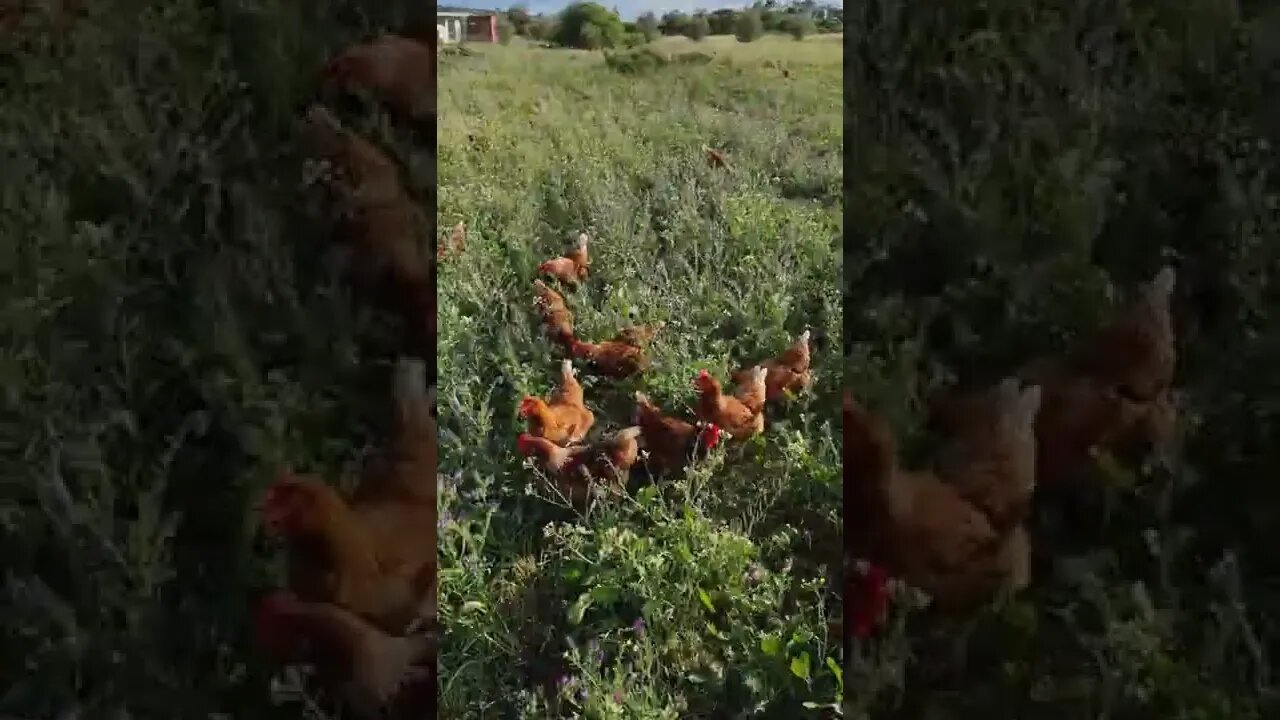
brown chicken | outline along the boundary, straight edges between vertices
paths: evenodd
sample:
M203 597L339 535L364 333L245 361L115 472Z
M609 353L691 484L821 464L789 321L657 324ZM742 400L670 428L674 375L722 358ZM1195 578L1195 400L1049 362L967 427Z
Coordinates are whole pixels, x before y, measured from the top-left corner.
M550 403L562 403L585 407L585 394L581 384L578 380L571 360L565 358L561 363L561 383L552 393Z
M429 43L391 34L385 34L370 41L354 45L344 50L326 64L323 73L325 80L336 84L345 91L350 92L358 88L371 92L400 116L418 121L426 121L434 117L436 94L435 50Z
M311 105L306 114L306 139L313 153L321 160L327 163L332 174L331 183L342 183L347 201L357 206L373 206L397 200L405 194L399 167L391 157L368 140L348 130L332 112L320 105Z
M1164 267L1151 280L1139 288L1135 301L1113 322L1104 327L1086 343L1074 359L1074 368L1114 388L1117 393L1134 402L1151 402L1171 386L1176 368L1176 352L1170 303L1177 275L1172 267Z
M287 591L277 591L262 599L256 614L256 637L263 650L279 663L313 665L327 684L336 689L361 718L422 718L434 708L436 640L431 634L417 633L401 637L388 634L355 614L330 603L308 602Z
M632 326L622 329L612 340L642 348L649 346L658 334L667 324L660 321L653 324Z
M1167 458L1167 454L1174 448L1178 438L1180 394L1172 390L1166 390L1152 402L1143 404L1127 403L1129 412L1125 418L1132 420L1112 438L1108 444L1109 448L1119 456L1132 462L1137 462L1146 457Z
M564 446L582 441L594 423L594 414L584 405L582 388L574 376L572 362L565 359L562 363L562 381L560 387L548 402L536 397L527 396L521 400L518 412L519 418L528 420L528 433L549 440L558 445Z
M589 240L589 235L581 233L574 248L564 256L554 258L541 263L538 267L538 272L555 278L568 287L576 288L587 279L590 263L587 247Z
M534 458L556 488L568 499L579 505L588 500L593 488L602 485L617 490L622 488L629 471L639 457L639 441L642 431L638 426L620 430L592 444L566 448L527 433L521 434L517 440L517 448L522 455Z
M459 221L452 229L448 237L441 240L437 247L437 261L443 260L450 255L456 256L461 254L465 248L466 228L465 222Z
M434 591L436 552L436 428L425 386L424 369L420 361L402 360L395 374L396 428L382 456L367 467L349 501L319 477L285 474L269 489L262 508L267 531L285 538L290 556L290 587L306 600L337 603L367 618L389 632L398 633L418 618L418 610Z
M569 351L573 357L587 360L589 369L599 375L615 378L626 378L642 372L650 367L650 362L641 346L633 341L638 338L624 330L616 338L596 343L583 341L575 337L569 341Z
M761 365L751 369L750 375L740 382L733 395L753 413L759 414L763 412L767 398L767 390L766 379L769 371Z
M956 478L951 483L930 472L904 470L898 465L895 437L885 422L847 396L844 409L845 478L852 500L865 504L855 516L867 524L855 529L851 544L865 548L870 559L932 596L934 606L944 612L968 612L990 599L1002 589L1019 590L1029 582L1029 541L1022 524L1002 533L993 528L983 511L965 499L958 487L965 485L964 475L971 470L982 474L990 462L1011 470L1030 468L1035 451L1034 433L1019 424L1033 422L1037 389L1028 387L1004 407L995 433L1009 432L1009 436L985 439L968 454L969 468L953 467ZM1034 482L1034 476L1007 478L1008 482L1030 488Z
M1169 304L1175 277L1173 268L1165 268L1138 292L1137 300L1066 360L1047 358L1034 361L1018 372L1022 381L1042 387L1042 400L1036 422L1037 444L1037 483L1046 488L1061 487L1086 477L1095 468L1098 451L1117 452L1133 460L1145 450L1164 451L1177 431L1177 406L1169 389L1177 361ZM961 427L987 412L982 396L954 391L936 396L931 403L931 418L942 427Z
M574 318L562 295L548 287L540 280L534 280L533 284L535 296L534 305L549 336L567 348L571 347L574 337Z
M709 164L713 167L730 171L732 171L732 167L723 153L703 144L702 149L706 156Z
M677 470L689 464L691 460L703 457L720 442L721 429L713 423L690 423L681 419L664 415L661 411L644 393L637 391L635 395L636 407L634 421L640 428L650 465L660 472Z
M1035 420L1042 403L1042 389L1036 385L1023 392L1016 378L1010 378L980 394L981 408L946 428L947 442L940 451L934 465L937 475L957 489L961 497L982 511L995 531L1002 534L1025 521L1030 511L1036 473L1036 454L1025 449L1034 446Z
M769 371L765 381L767 398L770 402L785 397L789 393L799 392L812 386L812 377L810 369L810 331L806 330L798 336L793 345L776 357L764 360L758 364ZM736 384L742 384L748 379L755 366L736 371L731 377Z
M695 387L699 393L694 410L698 419L719 426L729 439L739 441L752 437L763 432L765 424L764 412L753 410L737 398L723 393L720 382L705 370L700 370L694 382Z
M390 157L366 140L346 130L332 113L320 106L312 106L306 118L312 149L332 170L329 185L338 197L344 238L351 246L351 271L354 282L364 291L394 308L403 318L412 349L419 357L434 359L436 330L435 263L426 248L431 226L419 205L410 197L402 184L398 167Z
M588 446L573 449L570 463L574 471L585 470L593 478L618 486L624 483L629 471L639 457L639 440L642 434L642 429L636 425L618 431Z

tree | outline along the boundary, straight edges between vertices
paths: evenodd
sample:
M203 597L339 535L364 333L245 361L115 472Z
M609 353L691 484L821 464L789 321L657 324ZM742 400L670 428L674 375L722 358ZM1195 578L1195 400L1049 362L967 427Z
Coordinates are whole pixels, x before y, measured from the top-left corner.
M513 21L508 17L503 15L499 15L497 21L498 40L503 45L509 45L513 37L516 33L516 27Z
M812 17L807 13L801 13L788 14L784 19L781 25L782 29L789 34L796 40L802 40L815 31L815 25Z
M734 34L740 42L751 42L757 39L763 34L764 30L763 24L760 12L753 10L748 10L739 14L735 23Z
M528 28L532 19L527 9L521 5L514 5L505 13L506 17L511 23L515 33L522 36L528 36Z
M601 49L605 47L605 43L604 34L599 25L588 23L581 26L578 43L574 47L591 50Z
M676 12L670 12L663 15L660 28L663 35L672 36L684 34L690 19L685 13Z
M653 12L648 12L641 15L637 20L636 25L636 29L645 37L646 41L653 41L661 34L658 21Z
M711 34L716 35L729 35L733 34L738 13L733 9L722 8L711 13L708 17L711 29Z
M785 15L773 9L767 7L759 13L764 32L776 32L785 30L782 26Z
M705 14L697 14L687 24L686 29L684 34L691 39L698 41L705 39L710 33L710 24Z
M554 23L551 19L542 16L532 17L525 29L526 37L532 40L539 41L548 41L553 38L556 29Z
M552 41L561 46L585 49L598 49L615 47L621 44L625 35L624 25L619 16L598 3L589 2L571 4L561 13L558 26Z

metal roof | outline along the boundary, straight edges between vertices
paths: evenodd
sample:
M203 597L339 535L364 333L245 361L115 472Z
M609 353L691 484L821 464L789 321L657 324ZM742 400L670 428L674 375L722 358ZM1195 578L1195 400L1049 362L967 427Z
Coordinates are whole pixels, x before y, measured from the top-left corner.
M486 9L477 9L454 6L437 7L436 15L453 16L478 15L489 15L496 14L498 11Z

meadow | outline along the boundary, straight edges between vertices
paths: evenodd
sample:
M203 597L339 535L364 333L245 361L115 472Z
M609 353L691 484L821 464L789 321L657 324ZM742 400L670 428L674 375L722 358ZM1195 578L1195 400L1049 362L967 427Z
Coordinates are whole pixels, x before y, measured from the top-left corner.
M969 7L876 0L847 15L850 180L845 258L846 368L851 391L887 416L908 447L924 446L925 397L950 382L991 383L1034 358L1062 353L1166 263L1178 268L1173 307L1178 349L1179 438L1171 458L1139 466L1100 462L1095 483L1080 486L1090 512L1054 528L1054 503L1038 503L1032 526L1035 561L1029 591L956 627L900 606L882 635L852 649L846 676L846 718L1261 718L1277 716L1277 527L1277 325L1280 187L1276 181L1277 15L1259 4L1223 2L995 2Z
M540 48L520 42L441 57L439 95L439 228L467 222L466 250L439 267L439 412L441 431L441 716L634 718L777 717L783 712L816 714L840 702L841 644L828 633L828 620L838 615L840 512L837 403L841 376L840 246L842 234L841 43L770 38L749 45L714 37L702 43L668 39L655 44L668 63L634 64L629 56ZM728 369L779 353L804 329L812 330L815 390L770 413L765 436L720 453L678 477L634 482L627 497L606 499L584 514L565 507L516 453L517 403L525 394L546 395L558 378L559 355L535 324L530 287L539 261L561 254L580 230L592 237L592 274L582 290L567 294L580 336L601 340L628 324L666 322L651 351L653 368L638 378L615 382L583 376L588 404L598 413L596 433L629 425L637 388L673 414L689 413L693 378L702 367L726 379ZM700 148L704 144L725 152L734 171L712 168Z
M401 335L386 317L352 298L330 243L330 220L308 184L297 129L302 110L319 96L318 69L332 53L377 28L401 26L392 2L370 17L368 3L324 2L293 8L254 0L147 2L125 0L108 8L92 3L71 23L51 24L38 12L0 34L0 445L0 551L5 579L0 594L0 716L32 718L334 718L333 704L297 673L278 673L254 648L251 619L255 597L282 579L281 552L261 538L257 508L262 491L282 466L314 471L341 483L385 433L389 404L388 368L397 355ZM385 143L398 143L417 183L430 182L430 147L412 146L370 108L343 108L344 119Z

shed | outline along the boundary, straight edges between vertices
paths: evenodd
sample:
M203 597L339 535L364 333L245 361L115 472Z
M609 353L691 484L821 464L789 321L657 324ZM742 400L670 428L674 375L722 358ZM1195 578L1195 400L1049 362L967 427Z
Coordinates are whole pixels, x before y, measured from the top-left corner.
M478 10L455 7L443 7L436 10L438 40L442 45L463 42L489 42L494 43L498 42L497 21L497 14L489 10Z

